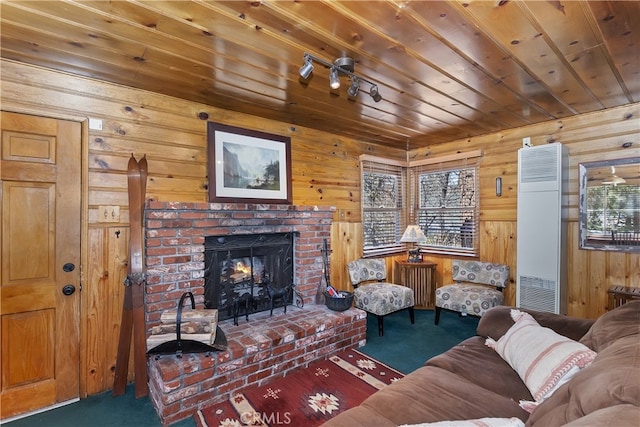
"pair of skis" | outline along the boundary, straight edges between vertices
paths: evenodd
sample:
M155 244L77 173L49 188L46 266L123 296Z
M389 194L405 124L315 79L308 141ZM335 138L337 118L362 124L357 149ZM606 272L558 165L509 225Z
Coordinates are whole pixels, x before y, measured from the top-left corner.
M143 244L143 226L146 186L148 171L146 155L138 162L132 154L127 167L130 226L129 254L128 273L125 282L125 291L114 379L113 396L124 395L127 382L131 342L133 335L135 387L135 398L148 395L146 352L146 331L144 315L144 297L146 278L144 267Z

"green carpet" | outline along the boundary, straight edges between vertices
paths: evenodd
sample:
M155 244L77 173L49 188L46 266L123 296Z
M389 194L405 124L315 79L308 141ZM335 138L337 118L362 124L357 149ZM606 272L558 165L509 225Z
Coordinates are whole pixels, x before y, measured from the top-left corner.
M434 324L434 310L415 310L415 325L410 323L409 314L406 310L388 315L384 319L384 334L381 338L377 333L378 329L376 316L367 315L367 344L358 350L406 374L411 372L420 367L430 358L446 351L465 339L475 335L479 318L467 316L461 317L455 313L443 311L440 317L439 326Z
M408 311L388 315L384 321L384 337L379 337L377 333L377 319L369 315L367 321L367 344L358 350L406 374L422 366L427 359L445 351L468 337L475 335L478 319L470 317L459 317L455 313L446 312L442 313L439 327L434 325L434 311L416 310L414 326L410 323ZM133 386L129 384L125 395L114 398L107 392L83 399L79 402L3 424L8 427L157 427L162 425L148 397L135 400ZM173 425L177 427L191 427L196 425L191 417Z
M126 387L125 395L113 397L111 391L92 396L75 403L10 422L1 425L9 427L123 427L127 426L144 427L156 427L163 426L148 397L136 399L134 395L134 388L131 384ZM195 426L194 420L189 418L173 425L179 427Z

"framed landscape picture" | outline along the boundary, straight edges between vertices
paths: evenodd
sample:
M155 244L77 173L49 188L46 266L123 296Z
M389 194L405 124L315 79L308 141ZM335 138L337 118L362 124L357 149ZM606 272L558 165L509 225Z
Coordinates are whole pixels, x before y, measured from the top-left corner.
M249 130L213 122L208 122L207 136L208 140L208 162L209 202L242 202L292 204L290 145L290 138L262 132Z

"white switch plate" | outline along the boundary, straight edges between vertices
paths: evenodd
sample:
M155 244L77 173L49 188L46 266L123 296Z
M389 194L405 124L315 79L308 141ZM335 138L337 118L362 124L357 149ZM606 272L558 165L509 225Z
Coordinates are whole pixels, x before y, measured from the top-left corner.
M531 142L531 138L529 137L525 137L522 139L523 147L530 147L532 146Z
M92 130L102 130L102 121L101 119L89 118L89 128Z

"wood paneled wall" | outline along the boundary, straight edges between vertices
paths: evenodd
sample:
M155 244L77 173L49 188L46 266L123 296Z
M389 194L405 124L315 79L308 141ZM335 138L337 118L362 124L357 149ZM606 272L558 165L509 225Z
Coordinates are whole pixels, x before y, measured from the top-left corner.
M272 121L170 97L2 60L1 106L3 110L83 121L93 117L103 121L102 131L90 130L85 122L83 180L84 210L82 280L82 395L99 393L112 387L127 255L128 227L126 167L129 156L147 154L150 172L146 197L162 201L207 201L206 120L198 117L205 114L213 121L292 137L292 176L294 204L336 206L336 217L332 228L331 281L340 289L350 289L345 263L361 255L360 195L358 157L362 153L403 160L407 154L404 147L393 149L281 122ZM624 142L634 142L633 150L640 146L638 129L639 103L626 107L435 146L409 152L411 160L482 148L484 154L481 165L481 259L505 262L515 269L516 229L516 160L522 137L531 136L535 145L554 139L569 145L572 171L571 196L569 315L596 317L606 308L606 290L611 283L640 286L640 260L638 255L577 250L577 162L630 156L619 147ZM120 206L121 217L118 223L98 223L98 208L105 205ZM451 277L451 260L444 257L427 257L438 264L435 281L441 285ZM496 176L503 176L503 197L497 198L494 193ZM506 290L506 302L515 303L515 285ZM387 260L392 278L394 257Z
M623 107L505 131L409 151L409 159L420 159L479 149L484 150L480 165L480 197L481 211L480 258L487 261L504 262L512 267L512 285L516 277L517 150L522 147L522 138L529 137L534 146L553 142L560 142L569 148L569 186L568 205L569 213L568 236L568 314L572 316L596 318L607 310L607 291L610 285L640 286L640 254L600 251L580 250L578 246L578 163L640 156L640 103ZM431 259L441 264L438 270L438 284L450 276L450 259ZM510 286L505 294L507 304L515 305L515 286ZM501 198L495 195L495 177L503 177L503 190ZM626 142L633 143L628 149L621 146Z
M102 131L92 130L85 125L83 192L85 206L83 230L82 299L82 389L84 394L93 394L112 388L126 267L129 224L126 170L128 159L133 153L138 159L145 153L149 164L147 198L162 201L207 201L207 172L206 119L199 118L205 113L211 121L292 137L292 169L293 203L300 205L328 205L336 207L337 226L360 220L358 156L363 153L403 160L406 156L405 148L392 149L282 122L276 122L161 95L2 60L1 106L3 110L82 121L94 118L102 120ZM121 215L118 223L98 223L99 206L119 206Z

